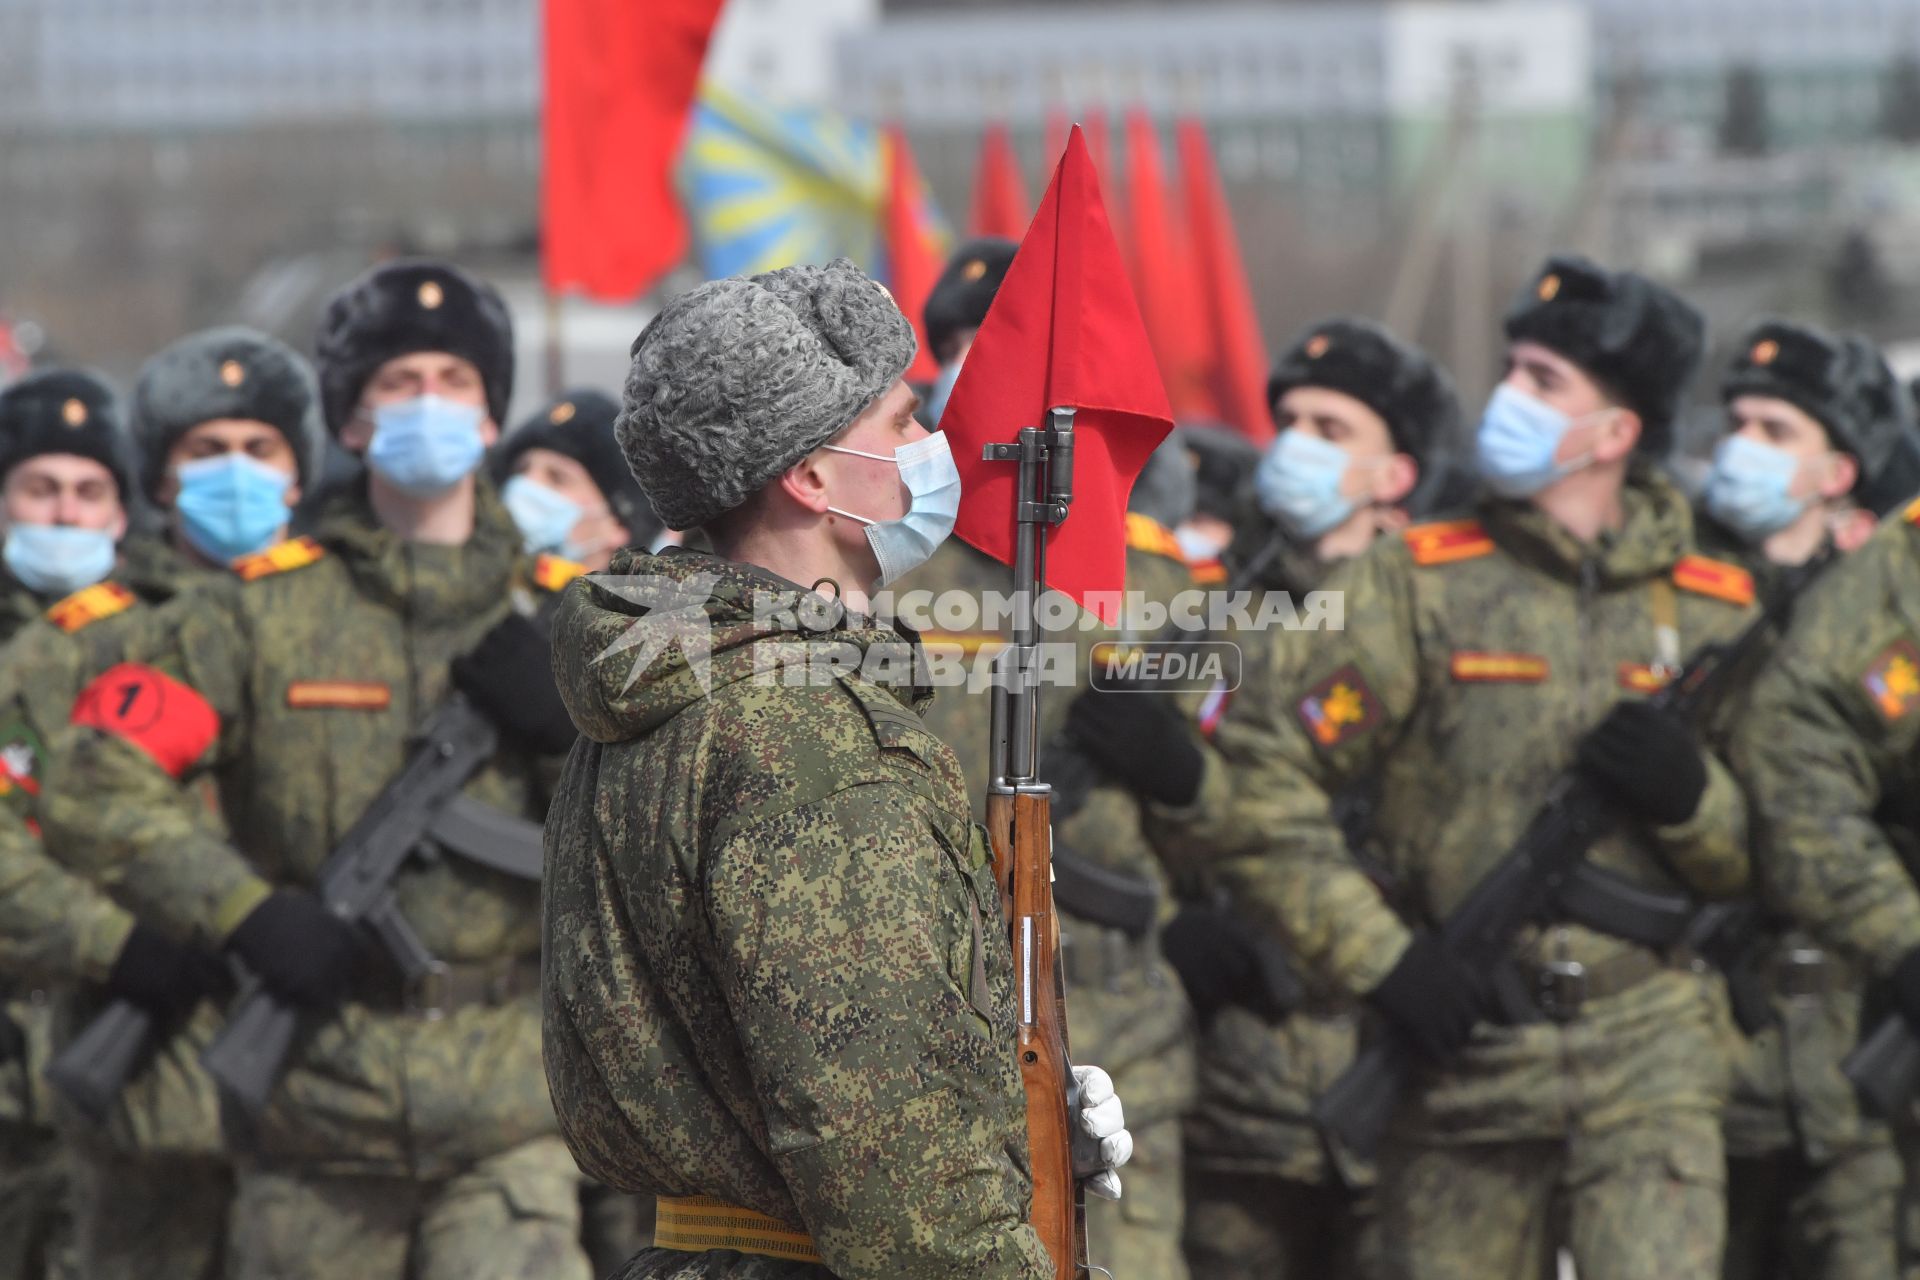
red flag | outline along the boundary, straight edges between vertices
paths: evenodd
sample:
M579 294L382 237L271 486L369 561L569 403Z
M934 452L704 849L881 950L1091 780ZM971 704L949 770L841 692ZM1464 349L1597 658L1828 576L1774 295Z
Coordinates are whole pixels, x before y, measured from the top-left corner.
M688 243L686 224L673 186L672 169L685 132L705 52L722 0L654 0L644 5L625 0L545 0L542 219L543 275L550 291L579 290L597 299L622 302L642 294L685 255Z
M1125 575L1124 514L1134 478L1172 426L1168 402L1105 210L1082 131L1074 128L1058 168L964 364L941 423L961 474L964 494L955 530L964 541L1009 564L1014 548L1013 464L981 460L985 444L1014 441L1021 427L1044 426L1049 407L1076 408L1074 496L1070 517L1047 536L1047 583L1116 625Z
M940 374L927 341L923 316L927 298L943 267L943 254L934 239L924 188L902 129L891 125L886 131L888 183L883 229L887 246L890 292L913 326L919 349L905 376L912 382L931 382Z
M1220 413L1211 393L1208 333L1188 243L1170 208L1164 183L1158 135L1147 113L1137 109L1129 113L1126 123L1128 205L1131 212L1133 278L1142 313L1177 420L1218 420Z
M1275 434L1265 391L1268 360L1231 216L1202 124L1189 119L1178 126L1177 135L1190 230L1214 362L1213 391L1222 419L1256 442L1264 443Z
M980 157L976 174L969 230L971 235L1018 239L1025 230L1032 208L1007 126L993 122L983 131Z

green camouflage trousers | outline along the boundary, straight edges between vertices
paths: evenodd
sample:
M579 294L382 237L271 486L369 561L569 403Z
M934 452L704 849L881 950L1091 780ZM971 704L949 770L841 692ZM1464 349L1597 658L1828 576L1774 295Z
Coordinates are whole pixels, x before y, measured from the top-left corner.
M89 1280L145 1280L152 1276L171 1280L217 1280L221 1275L233 1189L232 1168L217 1160L137 1158L117 1151L74 1150L71 1179L75 1246L81 1274Z
M580 1176L568 1151L558 1138L543 1138L494 1156L445 1181L428 1182L386 1177L328 1177L309 1170L240 1167L228 1259L228 1280L589 1280L589 1265L580 1245Z
M1357 1196L1343 1187L1312 1184L1258 1174L1194 1172L1187 1177L1186 1254L1191 1274L1211 1280L1371 1280L1377 1275L1379 1239L1371 1196Z
M1421 1145L1388 1140L1380 1160L1382 1280L1537 1280L1549 1274L1556 1248L1570 1251L1581 1280L1711 1280L1719 1274L1725 1231L1725 1166L1718 1118L1688 1111L1650 1114L1644 1121L1599 1134L1575 1134L1563 1140L1491 1144Z
M1889 1146L1873 1145L1841 1153L1819 1166L1810 1165L1797 1151L1788 1150L1766 1157L1728 1160L1728 1240L1723 1274L1726 1280L1895 1280L1899 1275L1897 1233L1902 1176L1899 1159Z
M68 1220L65 1208L66 1170L63 1154L51 1132L0 1122L0 1280L65 1280L79 1274L72 1266Z

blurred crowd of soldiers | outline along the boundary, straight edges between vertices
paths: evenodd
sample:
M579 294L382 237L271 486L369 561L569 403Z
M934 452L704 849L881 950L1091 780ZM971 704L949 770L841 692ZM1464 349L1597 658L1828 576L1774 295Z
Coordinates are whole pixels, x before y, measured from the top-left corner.
M1184 423L1140 475L1127 523L1127 589L1161 603L1186 590L1344 595L1341 630L1231 630L1234 677L1207 688L1049 690L1041 772L1056 783L1054 851L1072 1050L1112 1075L1135 1145L1122 1198L1092 1210L1094 1259L1122 1280L1542 1280L1566 1255L1583 1280L1887 1280L1920 1277L1920 1111L1864 1109L1840 1064L1883 1015L1920 1022L1920 891L1908 869L1920 683L1920 455L1912 397L1868 341L1774 318L1745 330L1726 369L1704 370L1705 322L1682 297L1645 277L1562 256L1542 264L1505 316L1506 373L1474 427L1433 359L1367 319L1332 316L1296 337L1272 371L1273 444ZM619 436L620 398L579 388L505 431L514 370L509 316L492 287L446 262L402 261L371 270L327 303L312 361L265 335L230 327L188 336L153 357L125 399L84 370L40 370L0 391L0 997L0 1279L607 1276L650 1240L652 1194L687 1194L568 1119L561 1079L588 1058L542 1047L540 883L441 841L424 844L394 883L394 900L436 962L430 983L403 980L315 891L330 855L405 763L419 727L456 690L498 726L498 744L464 790L495 810L541 822L577 731L553 678L552 613L575 580L707 535L666 529ZM1515 842L1569 767L1603 789L1621 817L1494 974L1456 955L1441 926ZM305 1032L266 1107L242 1118L198 1063L242 982L304 1010ZM46 1064L109 1002L132 1003L168 1029L106 1115L84 1116L46 1081ZM925 330L941 370L918 411L935 428L1015 246L962 245L928 301ZM1377 1153L1355 1150L1319 1120L1317 1104L1372 1037L1412 1051L1414 1076ZM1704 714L1681 716L1659 696L1695 653L1766 618L1766 642ZM979 816L989 752L985 692L940 691L924 723L954 749ZM1725 426L1697 494L1666 468L1678 419L1711 378ZM950 538L894 589L1003 591L1006 568ZM811 1245L764 1270L699 1263L644 1275L893 1275ZM984 662L1006 638L985 630L921 633L925 648ZM1080 641L1159 641L1127 618ZM660 1132L702 1141L695 1116L649 1115ZM619 1168L619 1191L582 1176Z

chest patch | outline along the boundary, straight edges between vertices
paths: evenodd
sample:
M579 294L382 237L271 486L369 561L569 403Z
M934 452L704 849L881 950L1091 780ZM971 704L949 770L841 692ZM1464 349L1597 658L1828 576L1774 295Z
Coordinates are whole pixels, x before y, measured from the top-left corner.
M1903 637L1882 650L1862 676L1861 682L1876 709L1888 721L1898 720L1920 705L1920 651L1911 639Z
M1380 721L1383 713L1380 702L1366 683L1356 666L1348 663L1316 685L1296 707L1299 719L1315 742L1326 749L1359 735Z
M1450 670L1453 681L1464 683L1541 683L1549 673L1549 663L1543 656L1505 652L1457 651L1451 655Z
M390 685L375 682L329 681L295 681L288 685L285 704L292 709L338 709L385 710L391 705L392 697Z

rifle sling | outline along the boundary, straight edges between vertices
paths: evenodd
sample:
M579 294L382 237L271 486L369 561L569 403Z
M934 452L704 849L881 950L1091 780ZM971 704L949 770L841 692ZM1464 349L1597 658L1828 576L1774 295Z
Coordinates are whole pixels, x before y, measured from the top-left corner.
M451 797L434 816L427 831L439 845L475 864L521 880L537 882L541 879L544 856L542 826L529 820L512 816L461 793Z

